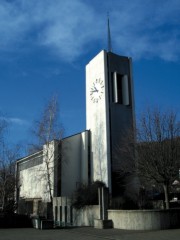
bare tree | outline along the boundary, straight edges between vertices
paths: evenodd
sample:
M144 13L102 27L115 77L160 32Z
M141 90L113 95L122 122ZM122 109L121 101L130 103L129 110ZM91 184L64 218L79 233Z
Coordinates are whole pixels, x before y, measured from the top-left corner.
M64 130L59 120L59 111L57 99L53 96L52 98L47 104L44 109L39 121L36 121L35 124L33 132L37 140L36 144L33 144L31 150L38 150L44 146L43 152L44 156L43 156L45 164L45 169L41 170L41 177L43 177L46 182L47 190L50 200L51 204L53 200L53 188L54 186L52 177L54 173L54 169L55 165L56 164L60 164L61 154L61 141L63 134ZM58 150L56 156L55 154L54 149L52 145L52 140L56 140L56 147ZM56 165L57 169L59 167Z
M165 201L166 209L170 208L169 207L169 188L172 184L178 177L179 170L180 166L180 122L177 121L176 115L173 111L165 112L155 109L157 110L149 110L143 114L138 123L137 132L137 142L136 146L137 158L137 168L139 176L143 178L149 182L163 187L165 196Z
M15 202L14 195L16 179L15 174L15 161L17 158L19 150L18 148L13 150L12 149L10 150L6 148L4 148L3 151L3 153L0 158L0 196L2 207L2 211L13 211L15 206Z
M114 157L119 159L121 163L121 167L118 172L118 176L121 177L127 174L130 176L137 175L141 181L141 185L147 185L156 186L163 189L165 198L165 205L167 210L169 207L169 190L175 180L179 178L180 158L180 122L178 122L176 115L173 111L168 111L164 112L157 109L149 109L143 113L137 122L136 130L132 129L122 133L122 141L117 144Z
M8 123L4 118L0 118L0 144L1 146L4 142L4 135L8 125Z
M12 211L14 210L15 202L14 196L15 184L16 181L15 176L15 162L18 156L20 148L19 146L13 147L10 149L8 144L6 143L5 138L5 132L8 126L8 124L6 120L1 118L0 123L0 198L1 210L4 211Z

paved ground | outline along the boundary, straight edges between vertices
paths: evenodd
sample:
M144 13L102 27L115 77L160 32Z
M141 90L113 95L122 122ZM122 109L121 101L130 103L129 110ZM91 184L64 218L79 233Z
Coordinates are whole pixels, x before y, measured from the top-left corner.
M77 240L99 240L103 239L112 240L180 240L180 229L169 230L155 231L132 231L112 229L96 229L89 227L83 227L79 228L64 229L48 230L39 230L30 228L22 229L0 229L0 240Z

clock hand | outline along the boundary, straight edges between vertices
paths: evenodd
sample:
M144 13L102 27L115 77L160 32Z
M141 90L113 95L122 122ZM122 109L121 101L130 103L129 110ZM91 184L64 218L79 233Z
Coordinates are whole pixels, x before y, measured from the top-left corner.
M93 82L94 92L98 92L98 90L95 85L95 82L94 84Z
M91 92L99 92L99 91L94 85L94 88L91 88Z

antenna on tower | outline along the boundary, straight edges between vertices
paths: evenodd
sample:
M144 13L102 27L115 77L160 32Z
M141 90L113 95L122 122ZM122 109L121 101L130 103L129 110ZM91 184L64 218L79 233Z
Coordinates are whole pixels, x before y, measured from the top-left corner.
M108 40L108 52L112 52L112 48L111 39L110 24L109 18L109 14L107 11L107 26L108 30L107 28Z

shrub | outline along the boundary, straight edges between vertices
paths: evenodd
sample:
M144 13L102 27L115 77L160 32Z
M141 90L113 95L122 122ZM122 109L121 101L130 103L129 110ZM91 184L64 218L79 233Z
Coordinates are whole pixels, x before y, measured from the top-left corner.
M86 206L90 205L94 205L98 204L98 189L99 187L103 187L106 185L103 182L99 181L95 181L88 185L81 185L75 192L72 199L72 206L77 209L81 209L85 207Z

